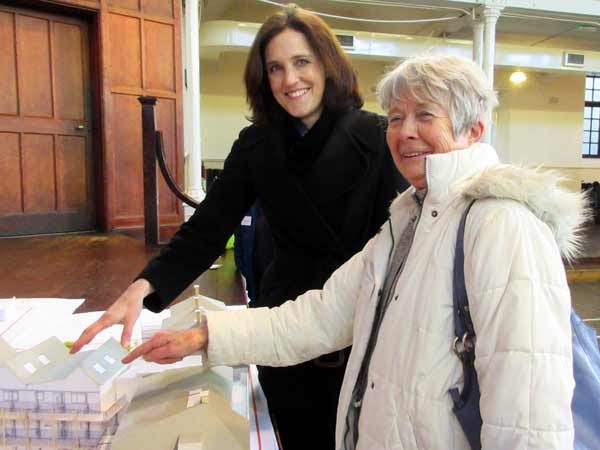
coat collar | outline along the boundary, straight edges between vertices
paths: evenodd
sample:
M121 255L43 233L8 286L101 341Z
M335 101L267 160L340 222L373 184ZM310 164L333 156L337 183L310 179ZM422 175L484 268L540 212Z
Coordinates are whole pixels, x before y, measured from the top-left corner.
M327 141L309 172L305 184L305 188L308 194L322 203L330 202L352 189L367 171L373 154L378 146L377 141L381 139L382 134L377 133L373 126L365 127L356 126L357 116L355 109L340 116L330 137ZM381 126L385 128L385 122L381 121Z
M449 206L454 198L461 197L466 201L470 199L507 199L516 201L524 205L540 220L550 228L564 257L571 259L575 257L581 248L581 230L590 213L584 195L578 192L570 192L560 186L562 179L556 172L546 170L525 168L511 165L500 164L494 149L489 145L478 143L466 149L429 156L426 161L427 195L424 204L432 206L441 211ZM402 211L414 207L413 194L416 190L411 187L395 199L390 208L392 219L402 215Z
M385 149L383 138L385 127L385 120L372 114L356 110L350 110L340 116L319 155L303 181L293 174L286 156L285 137L281 128L271 126L259 153L261 171L264 175L260 181L266 191L275 192L289 203L297 205L286 214L298 216L288 218L290 222L302 224L306 235L317 236L315 245L333 250L347 257L350 255L340 236L333 231L322 216L321 211L336 205L339 198L356 187L357 183L364 182L364 178L374 158ZM373 125L381 124L380 129Z
M465 149L452 151L448 153L430 155L426 157L425 166L427 186L427 192L425 200L427 204L442 207L448 204L448 200L464 180L485 168L499 163L498 156L492 147L483 143L477 143ZM391 214L396 214L401 210L414 204L414 194L416 189L412 186L395 199L390 208Z

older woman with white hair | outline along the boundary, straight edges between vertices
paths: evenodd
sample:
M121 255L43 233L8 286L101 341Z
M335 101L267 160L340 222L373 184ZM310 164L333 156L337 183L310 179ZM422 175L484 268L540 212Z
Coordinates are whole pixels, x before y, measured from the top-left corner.
M570 334L570 295L560 254L571 257L577 246L576 232L583 219L583 198L560 189L556 175L499 164L495 149L480 142L497 99L481 69L466 59L444 56L424 56L406 60L384 77L379 86L380 101L388 116L387 142L398 170L413 185L391 204L389 222L362 250L332 275L322 290L313 290L278 308L207 314L207 328L159 334L125 358L126 363L143 354L148 361L169 362L206 347L210 364L256 363L266 365L292 365L353 344L339 402L336 441L337 449L387 449L468 450L470 445L455 415L450 390L463 387L463 369L452 349L454 334L453 275L457 226L468 204L477 198L466 223L464 242L464 269L472 321L477 335L475 366L480 385L481 443L483 449L572 449L574 436L570 405L574 386Z

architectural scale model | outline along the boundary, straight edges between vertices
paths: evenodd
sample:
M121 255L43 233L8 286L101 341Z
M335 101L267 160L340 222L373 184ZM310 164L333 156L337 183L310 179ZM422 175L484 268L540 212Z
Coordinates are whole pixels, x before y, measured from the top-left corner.
M0 450L65 450L69 449L114 450L137 448L152 450L201 448L205 450L226 448L245 450L249 448L248 373L246 367L206 369L198 362L183 368L160 367L140 360L127 367L119 361L128 353L113 337L95 350L70 355L64 343L54 336L27 350L18 351L0 337ZM170 309L171 316L162 322L162 329L184 329L203 319L202 311L227 308L220 302L196 295ZM155 325L142 325L142 333L148 336Z
M20 449L43 448L92 448L105 433L111 433L118 423L118 415L126 404L126 398L116 396L115 379L125 369L120 360L128 353L112 338L96 350L71 356L64 344L53 336L29 350L18 352L0 338L0 448Z

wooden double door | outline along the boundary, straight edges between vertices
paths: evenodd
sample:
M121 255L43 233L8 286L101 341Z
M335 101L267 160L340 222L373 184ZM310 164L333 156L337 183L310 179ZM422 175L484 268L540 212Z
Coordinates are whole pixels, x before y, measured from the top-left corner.
M71 17L9 7L0 5L0 236L5 236L90 230L95 228L93 143L88 25L85 21Z

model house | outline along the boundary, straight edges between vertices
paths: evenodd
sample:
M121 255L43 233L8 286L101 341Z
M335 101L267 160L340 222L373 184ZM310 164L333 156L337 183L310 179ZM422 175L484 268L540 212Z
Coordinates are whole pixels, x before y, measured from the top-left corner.
M242 385L240 379L236 378L235 369L228 367L207 368L197 367L189 368L175 369L148 377L145 382L153 385L154 389L149 393L135 395L111 443L111 450L129 450L133 449L154 450L174 449L185 450L249 450L249 425L248 412L241 414L235 404L238 400L235 393L238 388L243 391L242 397L248 398L247 384Z
M0 336L0 449L22 450L41 449L99 449L133 448L134 443L139 443L139 433L142 429L148 443L139 448L163 449L162 443L169 441L169 446L203 444L202 448L216 448L223 442L228 442L226 448L248 448L248 367L224 367L209 369L201 366L201 361L179 369L163 368L155 373L143 370L148 363L137 361L135 369L128 373L121 360L128 352L112 337L97 349L70 355L66 346L57 337L51 337L27 350L18 351ZM197 295L171 308L169 317L163 321L162 328L181 329L191 326L195 320L202 320L201 313L205 310L223 310L228 308L221 302ZM151 432L160 428L162 436L159 440ZM127 415L123 415L125 405L129 405ZM170 424L177 425L167 434ZM58 321L58 315L49 319ZM126 386L136 386L129 390Z
M221 311L227 309L226 305L222 302L197 294L196 295L170 307L170 316L162 321L161 329L185 329L189 328L195 324L200 322L205 311Z
M112 338L96 350L70 355L63 343L54 336L27 351L17 352L0 338L0 439L11 448L59 448L68 447L93 448L100 438L118 424L118 414L126 403L126 398L117 398L115 380L125 367L120 361L127 352Z

